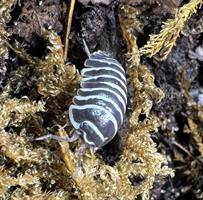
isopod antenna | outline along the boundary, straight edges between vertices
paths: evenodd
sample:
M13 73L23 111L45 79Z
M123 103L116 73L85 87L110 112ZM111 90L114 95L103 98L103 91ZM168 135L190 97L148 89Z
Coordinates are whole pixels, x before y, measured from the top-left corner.
M89 58L90 58L90 56L91 54L87 44L84 38L82 38L83 43L85 51Z

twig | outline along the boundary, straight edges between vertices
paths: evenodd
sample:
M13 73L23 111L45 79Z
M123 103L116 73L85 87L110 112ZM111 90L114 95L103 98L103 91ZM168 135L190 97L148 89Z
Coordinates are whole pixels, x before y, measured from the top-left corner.
M194 158L190 152L184 147L180 144L175 141L172 141L172 145L173 144L180 149L186 153L190 158L194 159Z
M63 158L65 164L68 171L72 177L73 180L75 184L77 189L80 191L79 194L79 199L82 200L88 200L82 195L86 192L84 191L83 190L80 181L79 181L81 177L75 176L74 174L78 172L75 170L78 170L74 161L75 160L74 155L69 148L69 146L68 142L64 141L61 142L59 142L59 143L61 147L62 158ZM62 130L59 130L58 133L59 136L62 137L66 136L66 133L63 128Z
M71 0L69 3L68 10L67 8L66 21L66 25L64 37L64 62L67 58L68 54L69 40L69 36L71 28L73 13L75 4L75 0Z

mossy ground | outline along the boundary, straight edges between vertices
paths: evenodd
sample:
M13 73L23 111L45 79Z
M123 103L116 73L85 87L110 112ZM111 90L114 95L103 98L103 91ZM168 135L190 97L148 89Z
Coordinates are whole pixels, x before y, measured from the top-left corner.
M69 39L68 57L65 61L63 57L64 31L67 23L65 13L68 8L67 2L60 0L29 1L1 0L0 5L0 76L1 93L0 98L0 199L83 199L87 200L96 199L161 199L166 200L203 199L203 173L203 148L202 135L203 113L202 108L190 95L190 89L200 89L203 85L201 74L202 70L202 62L189 56L189 51L194 51L197 46L202 45L203 27L203 8L199 8L202 2L198 0L186 1L142 1L138 0L124 1L113 1L110 5L94 4L83 4L76 1ZM49 132L60 135L69 134L72 127L68 126L61 132L56 125L64 125L68 119L67 111L73 97L79 85L80 77L79 73L87 56L84 50L82 38L86 41L91 52L100 49L106 51L119 60L125 68L128 80L129 102L123 126L116 137L107 145L93 156L88 150L83 157L85 173L80 177L75 166L76 159L74 154L80 142L73 143L48 141L37 141L33 139ZM168 26L160 26L169 19ZM171 24L175 27L175 32L171 31ZM171 177L173 169L176 175ZM151 41L149 35L154 35ZM163 35L159 34L164 28Z

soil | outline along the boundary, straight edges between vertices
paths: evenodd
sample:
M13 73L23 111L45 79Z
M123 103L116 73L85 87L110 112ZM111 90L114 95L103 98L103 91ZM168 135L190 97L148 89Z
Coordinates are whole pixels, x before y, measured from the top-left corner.
M193 15L186 24L171 53L165 61L159 61L154 58L150 58L142 57L142 62L148 66L154 75L156 84L165 92L165 98L159 103L154 105L152 112L165 122L158 132L152 135L153 140L157 143L159 152L165 154L170 165L175 171L175 177L171 178L161 179L157 176L151 194L151 199L170 200L203 199L203 160L191 135L186 132L188 112L187 101L182 94L179 79L180 69L184 69L186 79L191 81L191 89L198 89L203 86L202 71L203 63L197 59L190 58L189 51L195 51L196 48L203 43L203 6L197 13ZM71 62L75 64L78 70L82 70L84 61L87 57L82 40L84 38L89 48L90 52L101 49L111 54L124 64L124 58L126 51L126 45L119 25L117 11L119 1L107 1L110 3L102 4L101 0L99 4L94 4L96 1L89 2L80 0L75 6L70 36L69 37L70 41L67 62ZM64 4L68 1L56 0L44 0L41 5L38 0L21 0L13 9L11 14L12 18L7 25L7 30L10 35L9 39L11 43L16 40L20 42L30 55L40 58L45 52L45 43L42 38L41 31L42 27L53 30L63 38L64 34L65 21ZM139 47L143 46L149 38L149 34L160 32L162 22L172 16L174 12L173 9L184 4L186 1L158 1L132 1L135 5L138 4L142 11L139 17L144 25L142 30L136 31ZM14 73L21 65L22 61L16 58L14 53L10 52L7 60L0 59L0 83L2 88L12 78ZM101 152L105 161L111 164L115 162L121 153L122 145L119 136ZM28 95L33 90L34 80L31 82L23 82L24 87L18 92L16 84L13 85L14 96L18 96ZM27 77L31 76L32 72L27 72ZM117 145L112 148L112 143ZM7 62L7 70L4 66Z

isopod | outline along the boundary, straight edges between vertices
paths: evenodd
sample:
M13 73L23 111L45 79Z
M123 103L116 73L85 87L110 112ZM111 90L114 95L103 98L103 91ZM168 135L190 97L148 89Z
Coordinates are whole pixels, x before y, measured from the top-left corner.
M124 115L126 111L127 97L127 83L124 69L121 65L117 60L112 58L106 53L100 50L88 55L90 57L85 61L84 66L86 66L82 69L81 74L82 78L80 83L80 87L77 92L77 95L73 99L72 103L69 108L69 118L71 123L75 129L71 137L61 137L49 134L41 137L37 138L37 140L48 139L54 139L59 141L66 140L71 143L80 137L83 142L79 148L77 154L80 158L81 157L87 145L96 150L101 148L113 139L123 122Z

